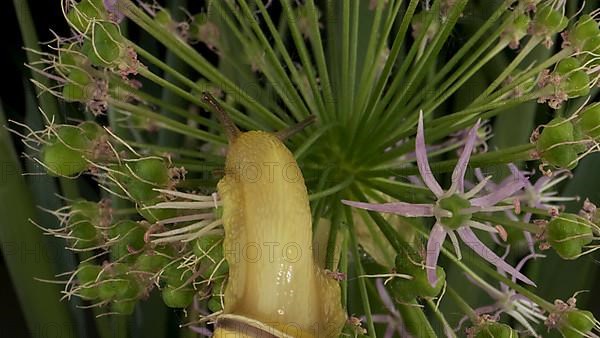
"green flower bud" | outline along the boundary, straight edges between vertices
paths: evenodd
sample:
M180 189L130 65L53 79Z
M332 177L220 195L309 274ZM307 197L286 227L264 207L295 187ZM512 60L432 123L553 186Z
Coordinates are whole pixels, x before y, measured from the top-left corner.
M565 91L569 97L578 97L588 95L590 90L589 85L590 81L589 76L582 68L581 70L582 64L577 58L571 57L563 60L558 63L556 69L556 73L560 75L563 79L561 82L561 89Z
M440 293L445 281L445 273L444 269L440 267L436 267L437 281L434 287L428 281L425 267L414 264L421 259L412 254L410 260L407 253L399 253L396 258L396 270L400 273L411 275L413 279L394 278L389 283L390 290L395 297L403 301L410 301L417 297L435 297Z
M579 19L574 26L569 32L568 38L571 43L578 49L583 49L585 43L589 38L596 37L600 35L600 29L597 22L588 14L583 14Z
M587 337L587 334L591 332L595 325L595 319L592 313L588 311L579 310L575 309L576 310L571 310L562 314L560 323L558 329L565 338L580 338Z
M583 51L589 52L593 54L598 54L600 51L600 35L599 35L587 39L584 44L582 48ZM595 56L587 54L583 53L585 54L580 55L584 57L586 61L594 57Z
M571 169L577 165L577 148L575 144L574 127L571 121L567 121L562 117L557 117L548 123L544 128L536 143L537 150L543 160L547 163L556 167Z
M193 249L193 253L198 257L206 258L210 257L217 256L223 257L223 245L222 247L223 236L221 235L213 234L200 237L195 241Z
M80 129L74 126L66 125L61 125L56 132L57 136L52 136L48 143L41 148L42 157L42 161L52 175L62 175L67 176L76 174L87 169L88 163L83 156L85 151L90 147L90 140L84 135Z
M111 22L95 22L93 28L93 33L90 39L85 41L83 47L83 52L86 54L93 65L101 67L105 67L114 66L119 59L122 53L122 48L124 41L117 25Z
M579 118L576 122L577 126L579 127L583 134L593 139L596 139L600 137L600 103L596 103L587 107L579 113Z
M535 16L533 20L533 24L534 32L539 35L543 35L548 36L559 32L563 30L567 27L568 23L568 18L563 15L560 11L554 9L550 6L545 6L538 9Z
M496 322L486 322L475 329L474 338L517 338L519 337L518 333L509 326L508 325Z
M124 275L117 275L104 278L100 283L98 287L98 295L101 300L129 300L138 296L140 288L138 282L131 277L128 277Z
M70 24L75 28L81 32L85 32L87 30L88 26L93 19L105 19L106 14L102 0L83 0L68 11L67 15L67 19Z
M165 255L158 252L146 252L139 255L136 260L135 265L135 269L139 271L147 272L151 273L155 273L161 270L170 263L172 259Z
M563 259L576 259L581 253L583 247L591 242L593 237L592 224L583 218L572 214L561 214L560 216L553 219L547 224L546 233L547 239L550 244Z
M132 255L130 251L139 251L145 246L144 236L146 229L136 222L129 220L124 220L113 226L109 231L110 241L115 241L110 248L111 259L115 261L123 259L126 262L131 262L135 259L135 255Z
M168 307L175 308L185 308L191 305L195 292L193 289L185 287L183 288L178 288L170 286L166 286L166 287L162 289L162 298L164 302Z
M63 86L62 92L64 99L68 102L86 102L89 98L88 86L92 83L92 79L90 75L84 71L77 68L72 68L67 80L69 81Z
M228 270L228 265L226 261L223 261L224 257L223 248L223 235L208 235L200 238L196 241L193 248L193 252L197 257L201 257L200 261L204 270L203 269L202 277L207 278L224 275Z
M179 268L177 263L174 263L167 266L164 270L161 276L168 286L171 286L175 288L178 288L186 284L193 274L191 270L185 267Z
M71 206L71 212L68 220L68 224L70 228L70 233L69 235L72 239L74 248L79 249L88 249L98 245L99 233L96 226L100 224L100 212L97 204L92 202L82 200L74 202Z
M168 167L163 159L153 158L146 158L135 162L133 165L129 165L135 177L131 177L126 184L127 190L137 202L145 202L150 201L157 197L160 194L152 189L166 187L170 179ZM129 170L126 169L126 174L130 174Z
M90 300L98 298L98 289L96 281L102 269L100 266L96 265L90 263L82 262L77 269L76 276L79 282L80 287L78 294L84 299Z

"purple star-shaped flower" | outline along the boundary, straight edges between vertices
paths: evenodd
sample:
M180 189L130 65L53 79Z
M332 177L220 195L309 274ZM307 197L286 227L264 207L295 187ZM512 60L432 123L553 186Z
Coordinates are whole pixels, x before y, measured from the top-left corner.
M524 181L518 177L501 185L495 190L479 197L475 197L486 185L491 177L488 177L467 192L464 191L464 180L469 160L475 144L480 121L469 131L463 150L452 173L451 186L448 190L444 191L438 183L430 169L425 141L422 111L419 117L416 139L416 148L415 152L418 169L423 182L436 197L436 202L431 204L416 204L400 202L376 204L343 200L343 203L350 206L368 210L398 214L407 217L435 217L436 221L430 233L427 245L426 264L428 280L434 286L437 280L436 269L437 262L441 248L446 236L450 237L458 258L462 257L458 240L456 233L462 241L480 256L501 271L505 271L521 281L531 285L535 285L531 280L507 263L479 240L472 230L474 228L494 233L499 232L496 228L470 219L474 212L491 212L512 209L513 205L496 205L500 202L510 197L524 187Z

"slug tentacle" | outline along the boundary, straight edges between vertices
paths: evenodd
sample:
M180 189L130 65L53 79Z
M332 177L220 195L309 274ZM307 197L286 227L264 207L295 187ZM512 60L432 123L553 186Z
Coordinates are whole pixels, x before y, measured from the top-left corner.
M208 92L203 92L202 100L215 111L220 122L223 126L225 130L227 138L231 143L231 140L237 138L241 132L222 107L218 102L214 96Z

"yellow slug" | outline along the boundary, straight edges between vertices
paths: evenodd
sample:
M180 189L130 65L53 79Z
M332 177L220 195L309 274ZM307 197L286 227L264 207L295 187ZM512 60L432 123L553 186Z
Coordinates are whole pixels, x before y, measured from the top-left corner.
M229 131L229 145L225 167L225 176L218 182L218 193L223 202L223 221L225 229L224 251L229 265L229 277L224 294L224 313L217 319L215 337L338 337L346 317L340 301L340 289L337 281L327 275L315 262L312 249L312 233L311 216L306 186L300 170L292 154L275 135L260 131L239 132L230 121L225 121L221 120ZM205 96L205 100L219 110L214 99Z

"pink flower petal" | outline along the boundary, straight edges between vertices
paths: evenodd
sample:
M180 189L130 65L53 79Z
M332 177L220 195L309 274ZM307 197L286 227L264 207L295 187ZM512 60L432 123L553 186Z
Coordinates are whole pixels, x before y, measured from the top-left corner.
M449 191L455 192L457 191L461 193L464 192L464 178L468 165L469 160L474 147L475 143L477 139L477 133L480 123L479 119L469 132L465 143L464 148L459 158L452 174L452 185Z
M431 232L430 232L427 244L426 262L427 276L429 283L434 287L437 281L437 276L436 272L437 264L441 248L445 240L447 233L443 226L437 222L432 228Z
M496 190L488 194L481 197L470 200L472 206L487 208L495 205L501 201L510 197L524 186L524 181L517 179L505 183L498 186Z
M535 286L535 283L504 261L491 250L485 246L485 244L480 241L468 226L463 226L456 230L463 242L481 257L498 268L498 269L506 272L510 274L514 277L530 285Z
M423 117L422 111L421 110L419 117L417 132L415 143L415 151L418 168L421 176L424 182L431 191L438 197L443 196L443 191L439 184L436 180L432 173L429 165L428 160L424 136Z
M433 216L433 210L434 206L430 204L415 204L400 202L376 204L374 203L368 203L344 200L341 202L346 205L362 209L401 215L407 217L429 217Z

